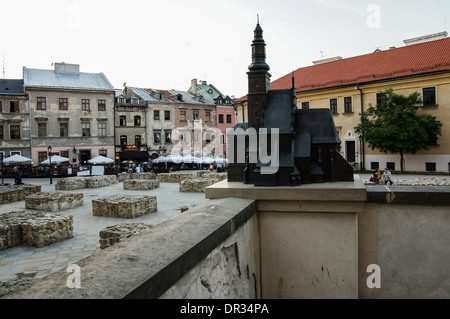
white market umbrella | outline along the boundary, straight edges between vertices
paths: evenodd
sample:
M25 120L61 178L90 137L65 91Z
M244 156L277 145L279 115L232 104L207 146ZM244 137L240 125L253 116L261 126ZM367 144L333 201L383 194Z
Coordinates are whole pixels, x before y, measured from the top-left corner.
M89 160L88 159L88 163L95 164L109 164L114 163L114 160L100 155L101 156L98 156Z
M20 164L29 163L33 160L32 159L16 154L9 157L3 159L3 163L6 164Z
M43 164L50 164L50 162L53 164L63 163L64 162L68 162L69 160L69 158L62 157L57 155L54 155L50 157L50 159L45 160L40 163ZM51 158L51 161L50 160Z

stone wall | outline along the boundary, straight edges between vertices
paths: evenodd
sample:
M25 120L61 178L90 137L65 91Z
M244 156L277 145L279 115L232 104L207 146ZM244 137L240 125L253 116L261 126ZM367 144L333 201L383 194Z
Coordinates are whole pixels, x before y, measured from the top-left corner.
M206 187L214 184L218 182L218 180L217 179L209 178L205 178L199 177L201 178L188 178L183 180L179 182L179 192L192 192L205 193Z
M25 200L25 197L31 194L37 193L41 191L41 185L32 185L26 184L24 185L18 185L0 186L0 204L13 202Z
M157 179L157 178L156 174L151 172L133 173L121 172L118 177L118 181L121 182L128 180L145 179Z
M98 188L103 187L110 186L117 183L119 181L115 175L103 175L101 176L88 176L72 177L62 178L58 180L55 186L55 190L73 190L87 188Z
M32 209L50 211L57 211L71 208L83 205L84 199L84 195L80 193L64 193L42 192L27 196L25 199L25 208Z
M151 179L145 180L146 179L142 179L140 180L124 180L123 183L123 189L126 190L148 190L160 187L160 183L159 180L155 179Z
M41 212L31 212L19 211L0 214L0 250L22 245L40 247L74 237L73 236L73 217L56 214L52 214Z
M142 223L124 223L116 225L109 226L103 229L99 232L99 238L100 248L104 249L113 245L121 241L148 229L153 226Z
M227 179L227 172L219 173L212 173L207 170L202 170L200 171L179 171L168 173L161 173L157 174L157 177L160 182L174 183L178 183L184 179L195 178L205 178L216 179L220 181Z
M157 196L144 196L114 195L109 197L95 200L92 201L92 210L94 216L117 217L120 218L134 218L153 213L157 211Z

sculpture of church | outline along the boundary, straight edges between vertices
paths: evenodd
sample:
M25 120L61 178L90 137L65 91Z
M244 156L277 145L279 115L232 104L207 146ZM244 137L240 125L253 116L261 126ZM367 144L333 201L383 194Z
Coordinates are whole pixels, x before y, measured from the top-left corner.
M266 62L265 43L263 36L263 31L258 20L257 25L254 31L254 37L252 45L252 62L248 69L248 123L237 124L228 134L228 140L230 163L228 167L228 182L241 182L258 186L298 186L304 184L345 181L353 181L353 169L350 165L339 153L340 141L330 109L297 109L295 78L292 78L292 88L285 90L270 90L270 67ZM271 160L267 161L267 154L271 154ZM256 136L252 136L252 132L257 132Z

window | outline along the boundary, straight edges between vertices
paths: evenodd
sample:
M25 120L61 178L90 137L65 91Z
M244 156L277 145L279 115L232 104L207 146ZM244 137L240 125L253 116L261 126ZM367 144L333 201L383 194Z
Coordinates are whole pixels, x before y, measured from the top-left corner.
M0 125L0 140L4 140L4 126L2 125Z
M3 112L2 103L1 99L0 102L0 112Z
M125 98L119 98L119 102L120 104L124 104L125 102Z
M228 124L232 123L232 119L231 114L227 114L226 116L227 118L227 122Z
M60 137L68 137L68 123L59 123L60 133Z
M375 170L380 168L379 166L379 162L371 162L371 170Z
M186 112L185 110L181 110L180 113L180 121L186 121Z
M348 114L349 113L353 113L352 102L352 98L350 97L345 97L344 100L344 113Z
M206 137L205 135L205 143L207 144L211 143L211 134L209 133L205 133Z
M210 120L211 122L211 112L209 111L205 111L205 121L209 122Z
M142 137L139 135L135 135L134 139L135 141L135 145L139 147L141 146L142 141Z
M20 125L11 125L10 128L10 139L13 140L20 140L21 136L20 135Z
M90 111L90 100L88 99L84 99L80 100L82 101L82 111Z
M106 123L102 122L103 123L98 123L98 136L101 137L106 137Z
M99 155L102 156L107 157L107 150L105 149L100 149L99 151Z
M167 109L164 113L166 122L167 121L170 121L171 117L171 112L168 110Z
M82 136L85 137L91 136L90 131L90 123L85 122L83 123L82 124Z
M48 156L47 152L38 152L38 162L40 163L48 158Z
M37 97L37 110L46 110L46 97Z
M19 102L17 101L10 101L10 113L18 113L20 112L19 107Z
M68 110L68 99L66 98L59 98L59 110Z
M67 151L60 151L60 156L67 158L69 158L69 152Z
M395 162L387 162L386 165L387 168L392 171L395 171Z
M436 163L428 162L426 163L425 164L427 173L428 172L436 172Z
M98 100L98 111L106 111L106 100L100 99L102 100Z
M438 144L438 140L437 136L429 136L428 139L428 146L437 146Z
M194 121L198 121L199 119L199 111L193 111L193 119Z
M385 94L383 93L377 93L376 97L376 101L377 107L380 107L383 102L385 98Z
M331 113L335 115L339 113L338 112L337 99L330 99L330 107Z
M158 110L154 110L154 120L160 120L160 111Z
M224 123L224 118L223 114L219 114L219 123Z
M432 88L424 88L423 91L423 105L426 106L436 106L436 91L434 87L430 87Z
M139 116L135 116L134 119L134 126L141 126L141 117Z
M38 137L47 137L47 123L37 123L38 135Z
M170 132L165 132L165 142L166 144L170 144L172 143L171 136L172 133Z
M119 125L122 126L126 126L126 116L120 116L120 121Z
M127 136L125 135L121 135L120 138L120 145L122 146L126 146L127 144Z
M154 133L154 144L160 144L161 142L161 133L157 132L159 133Z
M302 102L302 103L301 106L302 104L302 109L309 109L309 102Z

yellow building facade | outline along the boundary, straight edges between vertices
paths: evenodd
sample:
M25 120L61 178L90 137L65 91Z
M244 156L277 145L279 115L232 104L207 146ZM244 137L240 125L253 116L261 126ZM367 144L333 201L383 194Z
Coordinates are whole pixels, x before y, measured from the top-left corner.
M360 113L371 105L377 105L377 95L388 88L392 88L395 93L407 96L415 92L419 92L425 101L424 105L417 114L429 114L435 117L443 124L442 135L438 139L437 145L430 145L428 150L421 151L413 155L405 154L405 171L414 172L450 172L450 55L448 50L444 55L444 61L432 59L434 54L443 54L443 52L432 53L433 44L413 46L396 49L398 52L376 52L369 55L331 62L300 69L294 72L297 91L297 107L302 108L330 108L341 140L341 155L357 170L373 170L377 168L383 169L387 167L394 171L400 169L400 155L384 153L377 150L373 150L355 134L355 127L360 123ZM235 105L238 123L248 122L247 101L244 97L237 100ZM289 88L289 84L292 74L289 74L271 83L271 89ZM423 60L415 63L415 57L410 57L412 66L409 70L403 65L399 66L395 59L403 59L409 54L415 54ZM450 45L450 39L433 41L439 44L439 49L446 48ZM381 64L391 63L392 74L384 72ZM375 66L370 70L364 70L364 62ZM350 76L343 73L340 78L339 72L346 68L349 69ZM428 57L428 59L423 59L424 51ZM309 76L311 80L299 78ZM342 85L332 85L341 81ZM320 72L319 76L314 72Z

